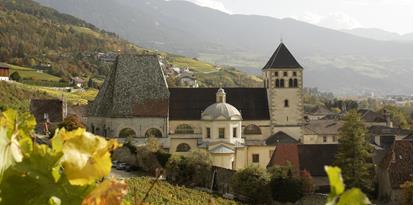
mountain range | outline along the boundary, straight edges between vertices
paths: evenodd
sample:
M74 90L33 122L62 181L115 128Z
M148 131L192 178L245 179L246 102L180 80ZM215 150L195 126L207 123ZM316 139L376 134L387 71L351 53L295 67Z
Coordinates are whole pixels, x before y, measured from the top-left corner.
M381 29L373 28L353 28L355 29L350 29L340 30L343 32L362 37L376 40L385 41L395 41L412 43L413 39L413 33L400 34L392 32L389 32Z
M35 0L41 3L89 22L102 29L116 33L120 36L143 47L158 49L182 55L191 56L217 64L224 64L236 67L248 72L258 74L278 44L282 39L305 69L305 87L316 87L326 91L332 91L338 94L364 94L373 92L377 94L412 94L412 73L413 69L412 60L412 41L404 42L374 40L340 31L325 28L288 18L282 19L253 15L232 15L184 1L166 0Z

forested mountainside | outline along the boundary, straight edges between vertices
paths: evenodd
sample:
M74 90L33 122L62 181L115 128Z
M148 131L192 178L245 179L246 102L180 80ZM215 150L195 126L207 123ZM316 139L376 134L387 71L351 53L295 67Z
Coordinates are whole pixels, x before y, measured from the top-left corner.
M147 50L120 38L116 34L104 31L91 24L70 15L60 13L54 9L43 6L31 0L0 0L0 61L15 65L38 69L67 80L70 76L91 77L96 77L102 80L110 68L112 63L102 59L102 55L111 57L119 53L140 53L144 52L159 53L171 66L187 67L194 72L200 85L205 87L218 86L220 82L227 86L261 86L261 79L231 68L217 70L216 66L188 57L157 51ZM170 86L176 86L175 77L168 80Z

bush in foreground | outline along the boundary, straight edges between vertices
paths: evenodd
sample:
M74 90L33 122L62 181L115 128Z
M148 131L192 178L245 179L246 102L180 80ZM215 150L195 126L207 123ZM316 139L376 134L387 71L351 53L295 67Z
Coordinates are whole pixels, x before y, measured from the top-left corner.
M231 183L232 189L238 194L240 194L254 200L254 202L259 203L267 202L269 199L269 188L270 176L265 169L258 166L250 166L237 172L233 177Z

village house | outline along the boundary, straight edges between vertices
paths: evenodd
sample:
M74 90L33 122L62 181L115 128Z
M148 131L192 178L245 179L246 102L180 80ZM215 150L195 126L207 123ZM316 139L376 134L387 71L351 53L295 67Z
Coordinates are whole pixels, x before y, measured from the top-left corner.
M122 141L129 140L136 144L145 144L149 136L156 137L162 146L170 152L184 155L195 149L206 149L213 157L213 165L230 169L241 169L253 163L266 168L278 143L285 142L296 143L301 141L304 133L303 128L304 123L303 102L303 69L284 44L281 43L262 70L264 78L264 88L168 88L163 71L160 66L157 56L148 54L140 55L120 55L94 101L90 104L87 120L87 125L90 131L108 137L115 137Z
M8 65L4 63L0 63L0 81L7 81L9 80L10 70L9 66Z

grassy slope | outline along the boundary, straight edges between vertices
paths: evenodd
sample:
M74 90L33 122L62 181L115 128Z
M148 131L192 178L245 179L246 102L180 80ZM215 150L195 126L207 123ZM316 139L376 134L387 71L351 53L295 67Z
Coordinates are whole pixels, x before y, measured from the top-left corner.
M45 99L56 98L60 98L63 96L69 104L86 104L88 100L92 100L96 97L98 90L94 89L89 89L84 92L67 92L44 87L34 86L17 83L12 83L8 82L0 81L0 109L4 109L9 107L26 111L28 111L29 107L29 103L31 98Z
M163 181L159 181L154 187L151 191L146 201L150 204L166 204L167 201L168 204L193 205L203 204L207 204L211 198L215 198L214 199L217 205L240 204L236 202L231 200L227 200L220 197L209 194L208 193L180 186L175 186ZM134 190L137 190L137 199L142 199L152 183L149 177L136 177L128 180L129 190L129 194L127 199L131 202L133 202Z
M38 72L34 69L26 67L18 66L9 64L10 68L10 74L14 72L18 72L21 77L24 78L29 78L34 80L45 81L59 81L61 78L51 75L47 73L42 73Z

